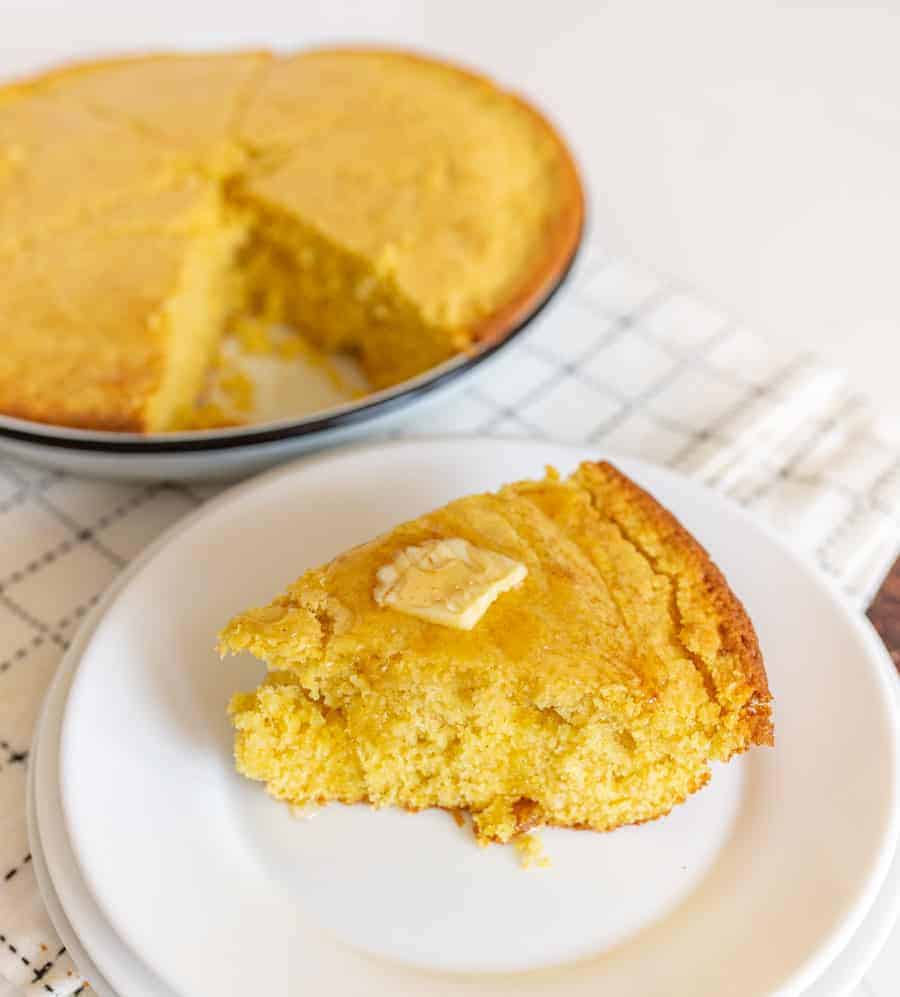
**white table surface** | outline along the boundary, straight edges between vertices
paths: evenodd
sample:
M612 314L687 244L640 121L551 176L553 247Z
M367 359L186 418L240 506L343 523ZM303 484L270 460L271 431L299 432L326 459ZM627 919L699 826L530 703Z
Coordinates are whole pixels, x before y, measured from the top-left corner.
M282 47L335 38L378 39L422 45L474 63L529 92L553 112L575 148L590 186L593 224L609 238L610 245L690 285L771 337L813 349L849 369L855 382L875 398L890 429L900 438L900 281L897 276L900 241L900 1L872 5L803 3L780 11L773 2L634 2L604 5L586 0L555 0L551 3L381 0L288 4L281 0L259 0L241 5L163 0L141 6L97 0L1 0L0 72L3 76L77 53L166 46L190 47L278 42ZM900 990L900 932L858 990L867 997L890 997Z

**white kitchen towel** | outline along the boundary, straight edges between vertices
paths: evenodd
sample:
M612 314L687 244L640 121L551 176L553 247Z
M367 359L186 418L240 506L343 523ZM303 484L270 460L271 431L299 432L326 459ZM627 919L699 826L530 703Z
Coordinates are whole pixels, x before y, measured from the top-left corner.
M396 435L470 434L527 437L597 445L597 451L636 455L689 473L755 511L820 565L862 611L900 549L900 453L881 439L865 402L849 390L842 376L803 356L788 356L685 291L632 264L605 258L601 247L588 242L571 277L550 306L461 393L410 420ZM4 459L0 464L0 906L0 974L33 995L77 993L82 983L41 907L29 859L25 825L25 773L32 730L43 691L78 624L119 570L162 530L220 489L215 487L177 484L132 485L84 480Z

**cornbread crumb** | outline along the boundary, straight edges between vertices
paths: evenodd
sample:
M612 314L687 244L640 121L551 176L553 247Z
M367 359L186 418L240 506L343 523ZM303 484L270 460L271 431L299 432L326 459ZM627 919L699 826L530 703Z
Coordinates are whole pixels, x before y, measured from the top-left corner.
M242 352L248 355L267 355L274 351L275 347L271 333L271 322L258 316L242 315L237 318L233 325L233 332Z
M295 819L308 821L317 816L321 808L313 804L305 804L301 805L291 805L290 812Z
M518 835L512 839L512 843L518 852L522 866L526 869L533 868L549 868L552 864L545 852L541 841L536 835L530 833Z
M608 463L585 463L567 480L555 474L458 500L307 572L269 605L236 616L221 633L221 652L250 651L268 665L269 675L255 692L236 694L231 704L237 770L264 783L272 796L297 805L312 800L468 811L480 842L511 842L541 824L605 830L662 816L709 780L709 763L773 740L769 691L754 631L742 607L704 550L656 501ZM523 583L500 596L471 631L452 629L377 604L372 596L376 573L402 550L438 538L462 538L527 566Z
M181 429L199 430L208 429L225 428L240 424L221 405L210 402L205 403L199 403L183 411L178 417L177 424Z
M232 368L224 373L219 379L220 388L235 410L242 413L248 413L253 407L255 391L255 387L253 382L246 373L236 368Z

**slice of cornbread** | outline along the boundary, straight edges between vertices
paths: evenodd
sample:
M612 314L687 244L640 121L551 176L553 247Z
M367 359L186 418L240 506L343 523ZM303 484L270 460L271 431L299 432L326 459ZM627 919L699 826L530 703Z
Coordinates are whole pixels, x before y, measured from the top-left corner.
M221 635L222 653L248 650L266 662L271 674L255 692L238 694L231 701L237 769L291 804L333 801L470 811L480 841L506 841L541 823L603 830L660 817L708 781L711 762L773 740L768 686L754 630L738 600L700 545L652 498L609 464L585 464L570 478L519 482L494 493L462 498L304 574L270 605L233 618ZM480 619L463 618L478 599Z
M0 90L0 266L4 257L52 233L82 222L85 218L127 198L162 188L170 175L170 157L152 141L122 125L107 121L76 101L63 97L28 93L13 97ZM12 313L2 312L4 328L11 324ZM54 327L48 325L43 334L54 336Z
M177 423L179 408L199 394L228 309L227 269L248 229L244 220L223 204L212 189L188 183L180 188L134 198L105 213L101 224L94 220L48 236L11 257L0 269L0 314L15 317L4 326L0 354L0 411L26 418L112 429L165 428Z
M388 387L506 332L532 312L562 275L577 245L583 210L581 188L568 152L549 124L522 101L468 72L428 59L390 51L344 49L283 56L254 52L144 56L66 66L0 89L0 347L3 382L0 413L85 427L151 432L204 425L199 358L209 359L230 318L290 322L318 348L357 356L373 388ZM136 287L148 253L138 250L132 263L119 237L102 231L117 226L116 213L190 185L220 206L221 232L167 242L156 268L185 274L191 302L160 336L156 316L169 314L173 280ZM96 321L83 294L62 320L52 301L40 304L43 274L62 267L52 282L69 283L74 260L64 256L76 245L100 313L123 308L127 321ZM240 217L243 249L237 254L231 228ZM19 306L29 318L28 334L17 330ZM64 358L58 363L39 363L44 354ZM145 304L136 309L130 287Z
M271 167L247 174L234 192L257 213L258 235L269 252L263 286L281 286L286 316L327 349L356 349L375 387L396 383L441 361L476 340L491 337L521 307L546 290L548 263L573 236L580 222L578 180L560 139L532 108L479 77L443 63L399 52L343 49L308 52L272 63L247 103L237 132L241 141Z
M182 165L196 165L213 171L228 164L234 153L234 127L246 98L273 56L263 52L223 52L195 54L163 54L116 60L102 60L65 67L37 81L41 92L64 95L66 99L91 109L100 118L129 125L138 135L171 147Z

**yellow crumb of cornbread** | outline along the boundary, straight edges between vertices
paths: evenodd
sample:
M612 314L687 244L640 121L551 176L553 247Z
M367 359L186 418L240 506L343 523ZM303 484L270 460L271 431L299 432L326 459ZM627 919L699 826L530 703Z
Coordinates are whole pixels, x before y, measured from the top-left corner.
M238 317L233 324L234 335L242 353L249 355L269 355L274 351L275 346L271 332L271 323L266 320L255 316L244 315Z
M533 834L521 834L512 839L512 843L518 852L523 868L549 868L552 863L544 850L543 845L539 838Z

